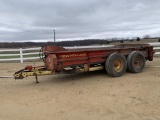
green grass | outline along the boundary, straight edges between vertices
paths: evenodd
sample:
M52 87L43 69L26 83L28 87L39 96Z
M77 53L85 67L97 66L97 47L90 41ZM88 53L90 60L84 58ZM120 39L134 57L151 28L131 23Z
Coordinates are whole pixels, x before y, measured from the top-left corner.
M39 55L23 55L23 58L35 57L39 57Z
M5 59L16 58L20 58L20 56L0 56L0 59ZM37 57L39 57L39 55L23 55L23 59L24 58Z
M160 50L155 50L156 52L160 52Z
M0 59L5 59L16 58L20 58L20 56L0 56Z

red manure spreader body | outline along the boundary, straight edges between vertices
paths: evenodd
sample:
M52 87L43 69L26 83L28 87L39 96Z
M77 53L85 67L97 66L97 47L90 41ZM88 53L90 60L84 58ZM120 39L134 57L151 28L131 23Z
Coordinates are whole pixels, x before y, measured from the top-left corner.
M156 52L153 50L153 46L151 46L147 44L119 44L121 45L107 46L102 46L96 47L92 46L84 47L78 47L74 49L69 48L67 49L62 47L56 46L45 46L41 48L41 50L40 55L44 62L44 66L39 66L35 67L31 66L27 66L23 69L18 71L14 74L15 79L22 79L28 76L36 76L36 79L38 83L37 76L40 75L49 75L58 73L62 73L85 72L105 69L108 75L112 76L113 77L118 77L123 75L127 69L131 72L134 73L140 73L143 69L147 60L152 61L153 59L153 54Z

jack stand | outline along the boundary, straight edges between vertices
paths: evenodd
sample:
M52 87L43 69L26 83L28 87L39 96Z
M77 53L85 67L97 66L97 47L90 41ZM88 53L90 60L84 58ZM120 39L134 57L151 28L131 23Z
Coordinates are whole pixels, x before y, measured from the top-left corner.
M39 83L38 78L36 73L35 75L36 79L36 83Z
M34 70L35 77L36 79L36 83L39 83L37 75L35 68ZM34 67L35 67L35 60L34 62Z

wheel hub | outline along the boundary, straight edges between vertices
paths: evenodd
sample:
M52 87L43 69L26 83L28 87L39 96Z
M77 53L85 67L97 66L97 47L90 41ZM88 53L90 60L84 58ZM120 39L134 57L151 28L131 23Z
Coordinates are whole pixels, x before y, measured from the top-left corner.
M116 72L120 72L123 68L124 64L122 60L123 59L116 59L113 64L114 68L114 69Z
M134 63L136 67L136 68L140 68L142 65L142 60L140 56L137 56L134 61Z

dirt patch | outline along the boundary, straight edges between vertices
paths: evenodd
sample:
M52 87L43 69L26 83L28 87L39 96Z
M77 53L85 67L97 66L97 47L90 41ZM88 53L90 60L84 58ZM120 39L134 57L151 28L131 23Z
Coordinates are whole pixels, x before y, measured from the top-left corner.
M36 120L132 120L136 120L140 119L147 120L160 120L160 58L154 58L154 62L146 62L146 66L142 73L138 74L134 74L126 72L122 77L114 78L109 76L103 71L99 71L69 75L65 75L43 76L39 77L40 83L36 85L34 77L29 77L23 80L15 80L10 78L0 79L0 120L30 120L28 119ZM0 63L0 75L12 75L16 71L23 68L27 65L33 63ZM43 63L36 63L36 65L40 65Z

